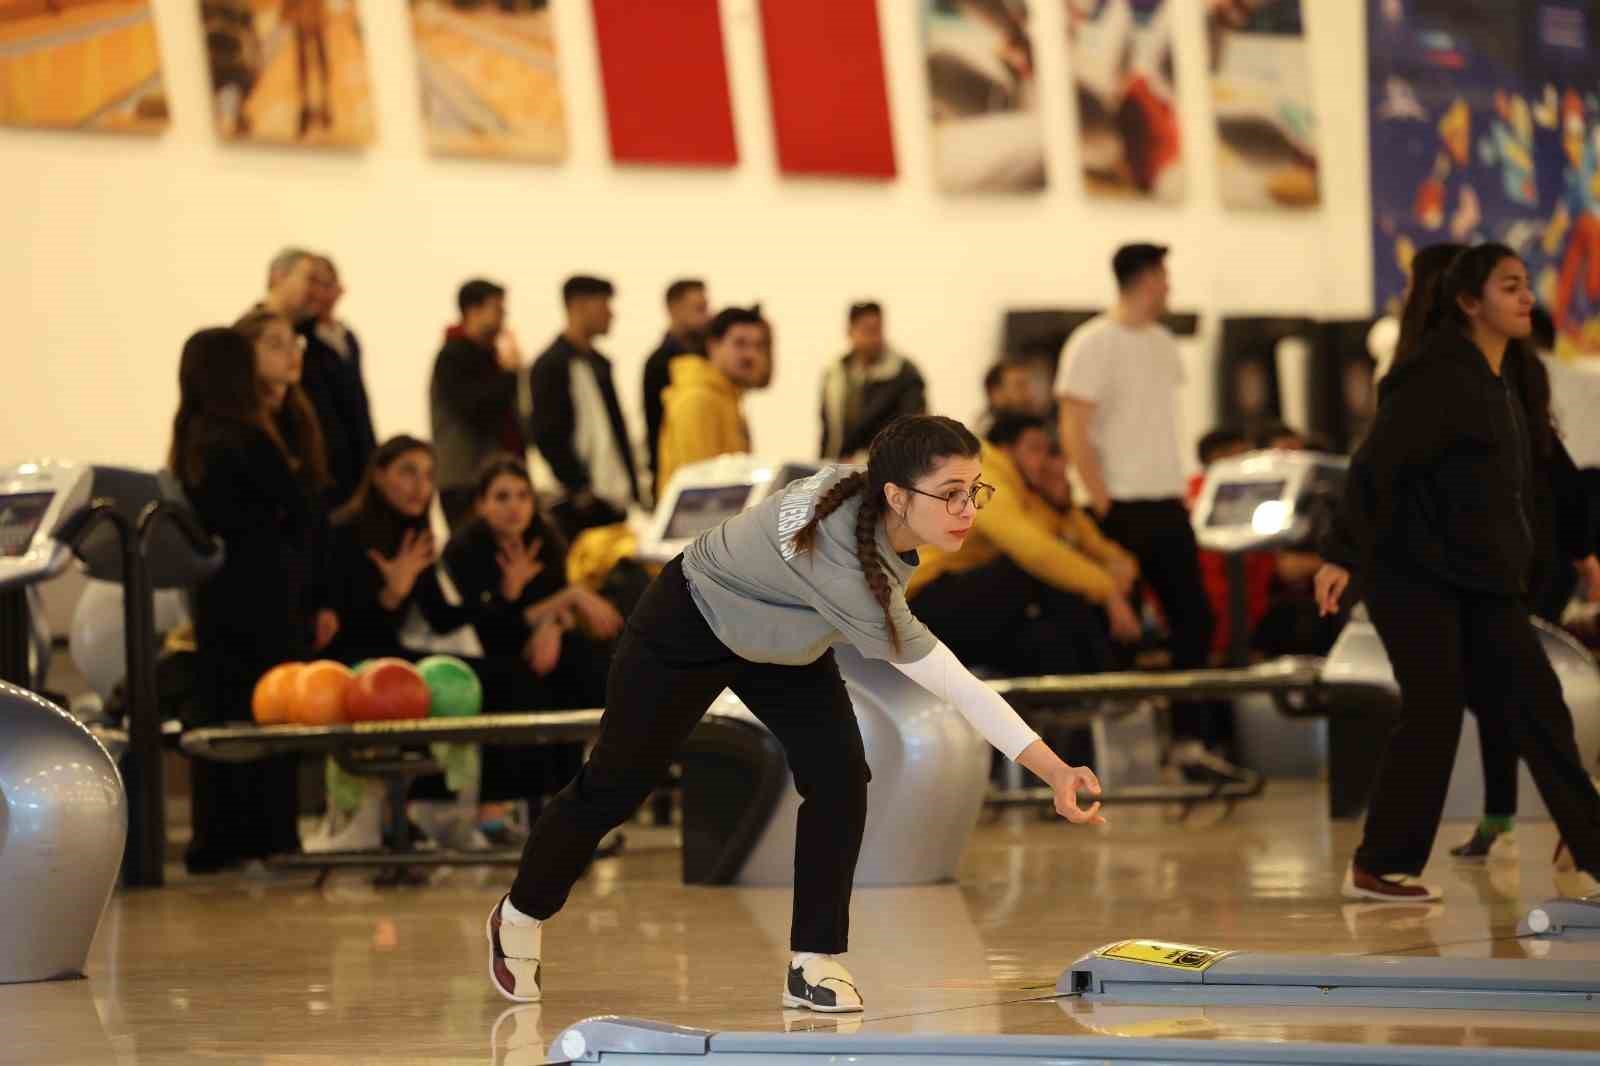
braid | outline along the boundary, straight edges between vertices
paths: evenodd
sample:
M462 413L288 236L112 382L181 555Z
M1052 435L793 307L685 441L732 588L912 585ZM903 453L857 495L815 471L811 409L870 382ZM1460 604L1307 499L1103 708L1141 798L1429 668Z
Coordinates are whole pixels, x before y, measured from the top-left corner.
M798 552L809 552L813 548L817 529L821 521L838 509L845 501L866 489L868 477L862 471L847 476L839 481L818 499L811 519L795 534L794 543Z
M889 633L892 648L898 654L900 650L900 639L890 608L890 584L877 548L876 527L884 507L883 495L871 493L861 504L856 523L856 552L867 584L874 598L883 610L885 623Z

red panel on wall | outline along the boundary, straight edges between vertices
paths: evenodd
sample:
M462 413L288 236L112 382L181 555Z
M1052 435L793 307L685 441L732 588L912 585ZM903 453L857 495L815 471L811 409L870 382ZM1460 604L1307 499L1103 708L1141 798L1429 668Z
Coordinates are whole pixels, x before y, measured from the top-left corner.
M738 162L719 11L717 0L592 0L613 159L619 162L727 166Z
M762 0L765 50L780 170L789 173L830 174L890 178L896 174L876 0Z

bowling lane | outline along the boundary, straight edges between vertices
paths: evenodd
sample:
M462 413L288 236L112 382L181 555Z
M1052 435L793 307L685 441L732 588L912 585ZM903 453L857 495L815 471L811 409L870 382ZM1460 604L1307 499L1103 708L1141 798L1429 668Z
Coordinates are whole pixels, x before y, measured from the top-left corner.
M425 888L378 890L360 873L337 873L319 890L307 874L273 881L236 875L191 880L173 868L169 889L117 895L91 955L89 981L0 990L0 1030L60 1038L63 1054L39 1058L12 1041L0 1041L0 1062L183 1064L265 1057L311 1066L379 1058L418 1063L535 1062L563 1028L593 1014L619 1013L723 1031L1098 1035L1522 1048L1571 1048L1600 1053L1594 1017L1402 1010L1104 1006L1053 998L1054 981L1075 956L1117 938L1152 937L1230 948L1303 952L1508 954L1526 947L1511 937L1522 908L1549 895L1549 825L1522 825L1522 862L1500 871L1456 869L1447 857L1430 870L1447 888L1443 908L1344 905L1337 890L1360 825L1327 822L1321 786L1279 782L1222 822L1202 811L1181 825L1159 809L1119 809L1105 829L1071 828L1018 811L978 827L956 884L857 891L849 962L867 995L862 1017L827 1018L778 1008L790 902L788 889L683 887L679 853L634 826L622 857L598 862L547 934L546 1002L510 1013L484 977L483 918L507 882L504 869L445 869ZM1600 960L1591 945L1552 945L1552 951ZM1440 852L1470 827L1446 824Z

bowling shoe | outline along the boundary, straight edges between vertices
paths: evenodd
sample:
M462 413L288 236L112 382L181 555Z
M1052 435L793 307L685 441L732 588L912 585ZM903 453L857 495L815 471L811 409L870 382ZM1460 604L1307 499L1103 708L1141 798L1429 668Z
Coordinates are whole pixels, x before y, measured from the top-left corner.
M851 1013L863 1010L863 1002L850 972L832 955L802 953L795 956L788 967L781 1001L785 1008L801 1008L824 1013Z
M541 985L542 921L513 923L502 920L502 909L508 897L504 897L489 914L486 930L490 948L490 977L496 988L507 1000L519 1003L535 1003L541 1000Z

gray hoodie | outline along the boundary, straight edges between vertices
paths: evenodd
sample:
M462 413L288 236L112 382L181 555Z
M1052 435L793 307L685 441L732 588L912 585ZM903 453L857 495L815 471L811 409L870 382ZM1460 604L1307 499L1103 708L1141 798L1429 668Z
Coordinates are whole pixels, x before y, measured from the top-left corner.
M917 564L915 551L903 556L893 550L882 522L877 527L877 547L891 586L890 610L900 639L898 654L892 647L883 611L867 586L856 552L855 526L862 496L853 496L820 523L812 551L798 552L793 537L813 517L819 496L859 468L831 466L768 497L764 502L698 537L684 553L683 564L693 598L713 632L732 652L749 661L793 665L812 663L836 643L849 642L865 656L903 664L921 660L933 651L937 638L908 610L904 585Z

